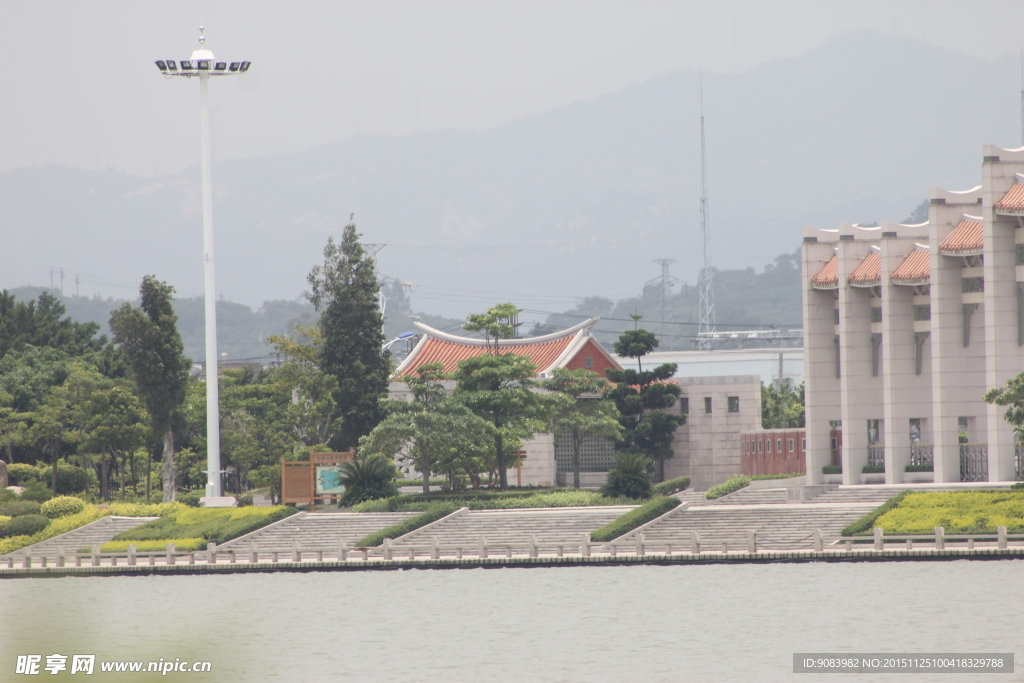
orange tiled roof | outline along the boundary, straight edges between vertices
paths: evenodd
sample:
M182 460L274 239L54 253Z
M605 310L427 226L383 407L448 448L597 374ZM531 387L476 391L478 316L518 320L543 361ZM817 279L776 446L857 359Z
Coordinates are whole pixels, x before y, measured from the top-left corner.
M854 286L865 287L876 286L881 283L881 261L879 253L873 251L867 255L859 266L849 275L849 283Z
M996 210L1001 212L1018 213L1024 213L1024 184L1016 184L995 205Z
M423 333L421 341L395 371L394 378L415 372L420 365L442 362L445 372L455 372L460 361L488 354L490 350L482 339L457 336L439 331L420 323L415 324ZM567 355L571 356L592 338L589 331L598 320L593 318L571 328L555 333L533 338L497 341L500 354L527 355L537 367L538 374L546 372L571 360ZM614 366L619 367L618 363L601 348Z
M940 250L943 254L952 255L975 255L982 253L984 238L983 222L971 220L962 220L957 227L940 245ZM1023 185L1015 187L1024 187Z
M811 286L816 289L834 289L838 287L838 257L834 254L821 270L811 278Z
M891 275L892 284L905 285L914 285L927 284L930 279L930 252L923 250L917 250L910 253Z

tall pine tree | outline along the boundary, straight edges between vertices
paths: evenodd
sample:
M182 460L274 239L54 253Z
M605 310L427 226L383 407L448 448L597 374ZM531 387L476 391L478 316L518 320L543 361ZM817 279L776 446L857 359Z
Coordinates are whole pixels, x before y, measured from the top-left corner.
M312 289L308 298L320 314L319 326L322 342L319 353L321 370L337 378L338 384L335 399L342 416L341 429L329 445L338 449L354 448L361 437L367 434L385 417L379 399L386 397L391 366L388 353L381 351L384 341L383 320L378 301L379 288L373 259L367 256L362 246L354 223L350 221L344 228L340 244L329 238L324 251L324 263L314 267L307 279Z

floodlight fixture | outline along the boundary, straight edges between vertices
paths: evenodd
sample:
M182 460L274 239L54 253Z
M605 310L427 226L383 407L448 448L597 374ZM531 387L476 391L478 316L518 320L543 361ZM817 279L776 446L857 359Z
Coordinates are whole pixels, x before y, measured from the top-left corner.
M204 28L200 26L199 48L194 51L189 59L180 61L180 71L174 60L159 60L155 63L165 77L177 76L188 78L200 78L200 92L201 167L202 171L205 320L205 346L207 365L206 389L207 393L207 497L220 498L221 494L220 420L217 351L216 314L216 290L214 272L214 247L212 217L212 193L208 88L210 77L236 75L248 71L251 62L219 62L205 45Z

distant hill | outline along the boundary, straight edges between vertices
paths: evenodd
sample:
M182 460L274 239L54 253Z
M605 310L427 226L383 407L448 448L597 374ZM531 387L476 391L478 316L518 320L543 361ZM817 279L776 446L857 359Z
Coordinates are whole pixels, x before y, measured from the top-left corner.
M525 307L564 308L594 292L612 300L626 298L658 273L653 258L676 258L673 275L694 284L699 266L699 76L694 70L678 70L604 96L480 131L440 131L409 136L361 137L299 153L214 164L219 294L254 307L267 300L298 297L328 235L337 234L352 212L367 242L390 243L378 256L381 272L411 281L410 305L455 319L499 301L515 300ZM981 144L1019 144L1019 64L1013 55L990 63L904 38L863 31L837 37L800 57L764 64L744 74L704 74L713 264L722 272L763 266L767 254L789 253L797 246L802 224L824 226L906 216L935 184L964 189L979 181ZM46 167L0 173L0 286L41 283L51 265L81 276L84 293L119 291L129 297L145 273L170 281L184 297L202 294L199 170L153 180L109 172Z

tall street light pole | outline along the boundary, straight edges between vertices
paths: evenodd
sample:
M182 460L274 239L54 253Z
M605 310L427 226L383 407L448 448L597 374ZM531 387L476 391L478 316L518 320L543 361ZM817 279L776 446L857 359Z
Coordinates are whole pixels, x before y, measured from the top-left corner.
M212 52L205 45L204 28L200 26L199 48L193 52L189 60L156 60L156 65L165 77L199 78L200 98L201 159L203 198L204 285L205 307L205 339L206 361L208 478L205 505L212 506L229 504L222 499L219 419L219 382L216 313L216 300L212 206L212 189L208 91L210 77L244 74L250 67L250 62L218 62Z

